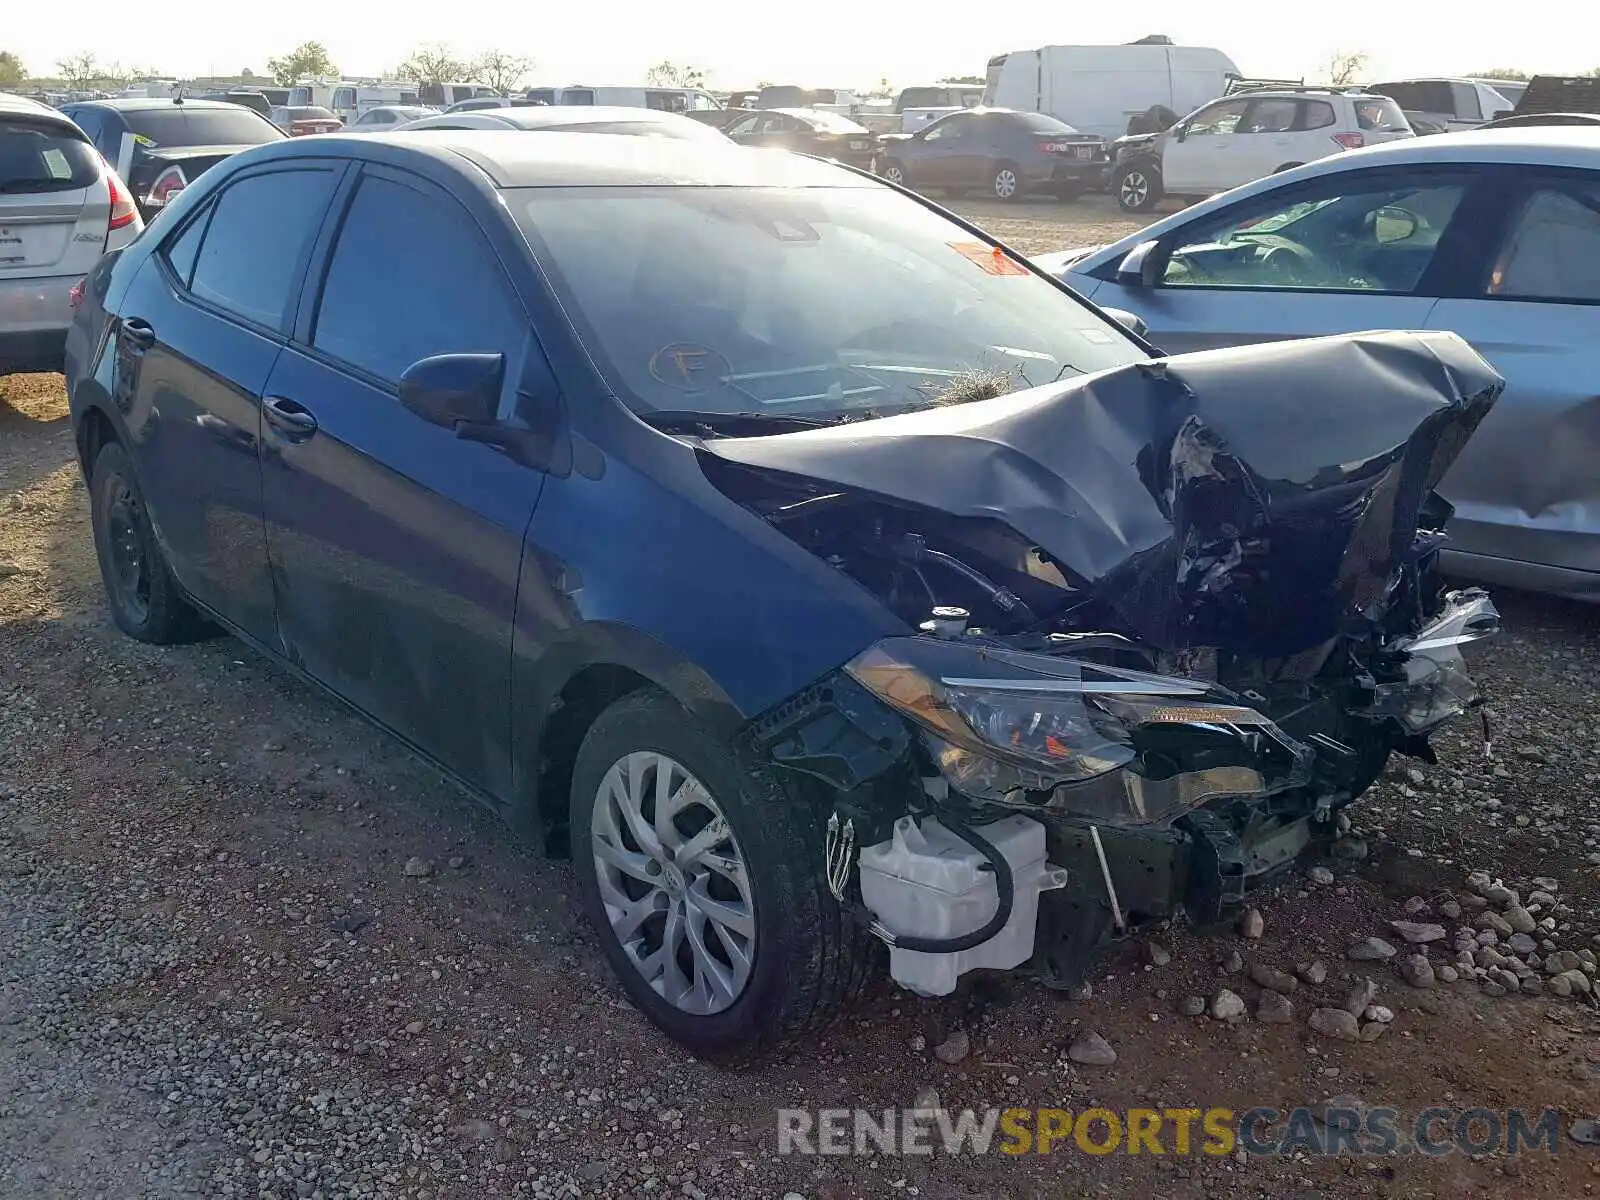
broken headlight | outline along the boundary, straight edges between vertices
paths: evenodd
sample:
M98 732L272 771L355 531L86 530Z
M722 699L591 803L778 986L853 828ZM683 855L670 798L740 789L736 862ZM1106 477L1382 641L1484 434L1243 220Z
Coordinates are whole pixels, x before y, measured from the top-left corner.
M929 751L952 788L974 798L1017 804L1030 792L1054 795L1053 805L1096 820L1137 825L1163 819L1218 794L1259 794L1302 779L1305 750L1254 709L1208 698L1208 684L1062 657L1016 651L964 639L890 638L877 643L845 668L856 680L920 727ZM1115 786L1088 786L1122 769L1130 768Z

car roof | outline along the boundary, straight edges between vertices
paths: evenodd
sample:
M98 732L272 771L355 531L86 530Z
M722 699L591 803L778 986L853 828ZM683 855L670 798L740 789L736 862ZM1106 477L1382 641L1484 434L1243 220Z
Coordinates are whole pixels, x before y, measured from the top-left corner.
M521 106L488 108L480 110L438 114L440 118L468 117L492 120L521 129L535 129L552 125L573 126L624 121L676 124L681 122L698 123L678 114L636 107L618 106L573 106L528 104ZM431 121L434 117L420 118Z
M148 111L175 108L204 110L253 111L243 106L226 101L195 98L183 98L181 104L177 98L122 98L114 99L76 102L71 107L85 107L123 112Z
M70 127L76 131L77 126L64 114L46 105L23 96L0 92L0 117L11 116L25 117L32 121L42 121Z
M397 157L425 158L457 170L470 162L498 188L607 186L612 187L682 186L719 187L882 187L870 177L815 159L782 151L745 148L737 144L559 131L531 139L510 128L379 133L361 136L335 133L307 139L287 139L245 152L248 161L259 162L284 158L317 157L343 152L362 158L387 149Z

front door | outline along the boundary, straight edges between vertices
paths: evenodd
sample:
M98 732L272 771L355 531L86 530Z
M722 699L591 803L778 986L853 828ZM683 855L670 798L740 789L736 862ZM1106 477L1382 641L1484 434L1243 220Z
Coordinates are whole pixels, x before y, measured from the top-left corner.
M1199 111L1164 140L1162 160L1163 187L1169 194L1203 196L1226 186L1221 181L1227 173L1221 162L1231 153L1236 139L1236 131L1249 102L1241 98L1215 102Z
M490 244L462 205L424 180L369 166L356 188L329 258L320 297L303 317L266 386L262 492L284 649L310 674L471 782L500 795L510 788L509 713L511 639L523 538L545 477L492 448L430 423L399 404L400 375L417 360L445 353L503 353L508 367L500 414L517 416L523 376L539 354L527 316Z
M262 526L259 464L260 396L281 349L309 254L344 166L298 164L238 176L169 235L138 273L123 303L115 335L116 391L134 401L128 422L140 438L141 485L168 562L183 591L268 645L276 643L273 598Z
M1148 323L1150 340L1167 352L1174 353L1292 338L1390 328L1423 329L1437 301L1431 279L1441 245L1470 186L1470 176L1418 174L1335 174L1245 200L1182 225L1164 238L1162 280L1152 289L1104 281L1091 294L1096 304L1133 311Z
M970 151L966 140L973 124L973 118L965 114L954 114L930 125L915 141L916 151L910 167L911 179L918 188L927 187L942 188L967 184L971 181L962 177L963 156Z

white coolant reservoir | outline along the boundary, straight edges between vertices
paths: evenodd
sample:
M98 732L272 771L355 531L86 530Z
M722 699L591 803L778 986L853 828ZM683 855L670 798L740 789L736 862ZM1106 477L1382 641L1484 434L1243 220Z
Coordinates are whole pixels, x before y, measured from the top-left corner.
M998 912L999 902L995 873L985 869L985 855L932 817L919 821L908 815L897 820L891 839L862 849L859 856L861 897L882 926L897 937L955 938L981 928ZM974 969L1012 969L1029 959L1034 947L1039 893L1066 885L1069 873L1046 863L1045 828L1038 822L1021 814L973 828L1005 858L1013 874L1014 904L1008 921L995 936L968 950L952 953L927 953L890 946L890 974L897 983L919 994L931 996L951 994L960 975Z

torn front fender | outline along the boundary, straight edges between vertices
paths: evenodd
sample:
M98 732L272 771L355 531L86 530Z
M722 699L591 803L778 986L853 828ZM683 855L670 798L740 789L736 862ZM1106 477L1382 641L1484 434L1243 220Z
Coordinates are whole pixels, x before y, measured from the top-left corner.
M964 517L999 520L1032 542L1132 634L1159 648L1219 647L1240 655L1283 656L1325 643L1382 600L1414 553L1423 506L1438 481L1499 395L1505 383L1467 343L1450 333L1381 332L1209 351L1147 362L978 402L775 436L709 441L704 451L743 465L799 475Z

